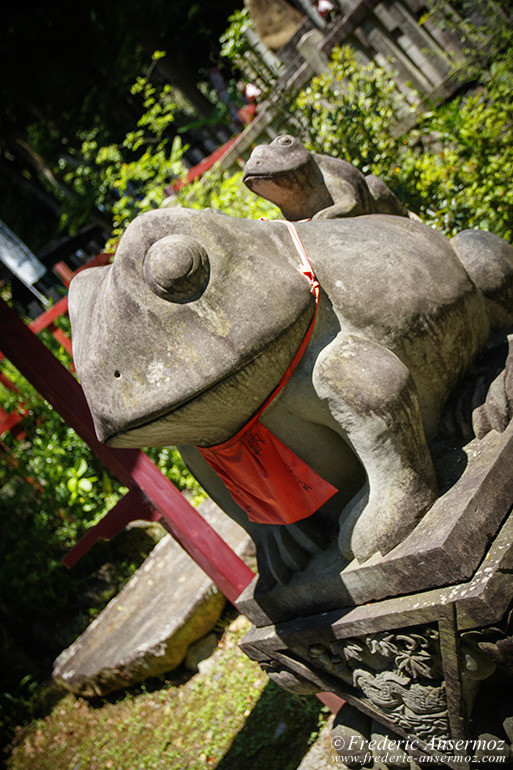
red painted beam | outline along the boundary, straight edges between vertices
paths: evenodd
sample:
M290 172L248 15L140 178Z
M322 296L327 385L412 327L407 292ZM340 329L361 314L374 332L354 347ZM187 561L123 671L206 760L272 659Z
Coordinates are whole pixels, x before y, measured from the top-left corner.
M91 258L88 262L77 269L73 274L74 275L82 271L91 267L103 266L109 263L113 256L113 253L107 252L100 252L95 256Z
M69 568L75 565L99 539L109 540L122 531L127 524L137 519L142 519L150 521L158 521L161 517L161 513L155 509L137 488L133 488L108 512L98 524L91 528L75 546L62 559L63 564Z
M340 710L346 701L341 698L333 693L329 692L325 692L321 693L317 693L317 697L323 704L329 708L332 713L336 715Z
M163 516L167 525L177 540L233 604L242 590L253 580L253 573L218 534L208 524L144 453L137 450L108 448L98 442L87 403L81 387L75 379L6 303L0 299L0 324L2 331L1 347L5 354L20 371L52 405L89 446L96 455L118 478L126 487L138 486L152 504Z
M68 266L65 262L61 261L53 265L53 271L61 280L64 286L68 288L71 281L74 275L74 273Z
M223 157L223 156L239 138L240 134L237 134L196 165L190 168L184 180L179 180L170 184L167 189L178 191L195 179L199 177L212 167L215 163Z
M4 387L12 392L20 394L19 388L2 372L0 370L0 382ZM0 358L2 355L0 352Z
M37 317L36 319L29 324L29 328L34 334L38 334L52 324L60 316L68 312L68 297L66 296L59 300L50 308Z
M139 487L162 513L166 524L175 538L212 579L232 603L254 578L254 574L239 558L188 502L158 469L145 453L139 452L132 469L133 478ZM232 569L225 561L229 553ZM174 494L171 501L169 485Z
M110 253L101 252L95 256L84 265L74 271L63 261L57 263L53 266L53 270L59 277L66 288L68 288L73 277L79 272L87 268L104 265L108 263L112 256Z
M55 327L53 324L49 327L48 327L56 341L72 356L72 345L71 340L61 328Z
M0 437L11 430L20 423L23 417L20 413L16 412L8 413L0 408Z

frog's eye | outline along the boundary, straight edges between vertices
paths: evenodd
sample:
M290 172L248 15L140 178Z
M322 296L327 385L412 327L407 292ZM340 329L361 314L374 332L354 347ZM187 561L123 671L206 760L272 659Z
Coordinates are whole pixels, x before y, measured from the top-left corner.
M144 261L144 277L151 290L159 297L173 302L184 303L197 299L203 292L208 282L210 269L208 256L205 250L198 241L189 236L176 234L164 237L153 243L147 252Z
M294 142L294 138L290 135L285 135L280 135L272 142L280 146L284 147L291 146Z

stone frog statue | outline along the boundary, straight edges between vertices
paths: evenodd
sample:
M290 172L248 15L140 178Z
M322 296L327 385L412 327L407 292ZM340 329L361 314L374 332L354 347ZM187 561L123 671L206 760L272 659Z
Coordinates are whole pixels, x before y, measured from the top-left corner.
M285 219L296 221L307 219L319 219L351 217L375 213L409 216L408 211L381 179L374 175L365 175L346 160L309 152L299 140L289 135L280 135L270 143L256 146L244 168L243 181L250 190L279 207Z
M178 445L191 469L214 500L246 528L256 542L260 573L269 581L285 582L324 546L325 536L340 522L339 546L344 555L362 562L377 553L385 554L402 541L434 502L438 492L428 442L436 434L438 418L448 395L485 345L492 330L513 322L513 249L499 237L479 231L465 231L451 241L429 227L404 217L381 215L301 223L243 220L210 210L164 209L140 215L130 224L120 242L112 265L85 270L72 280L69 297L76 368L92 412L99 439L114 447ZM198 448L221 444L238 432L276 388L318 312L309 342L291 378L260 416L261 423L322 478L339 490L313 515L286 525L250 521ZM288 226L299 235L321 288L317 311L311 287L298 268L298 251Z

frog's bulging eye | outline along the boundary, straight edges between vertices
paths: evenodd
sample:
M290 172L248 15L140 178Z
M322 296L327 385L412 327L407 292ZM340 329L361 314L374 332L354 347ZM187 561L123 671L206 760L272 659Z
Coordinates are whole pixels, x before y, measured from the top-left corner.
M273 143L276 143L277 145L284 146L284 147L292 145L294 142L294 138L290 135L280 135L275 139Z
M144 261L144 277L151 290L158 296L169 301L180 303L190 302L198 298L204 290L208 282L210 272L208 255L200 243L190 236L180 235L169 235L153 243L146 254Z

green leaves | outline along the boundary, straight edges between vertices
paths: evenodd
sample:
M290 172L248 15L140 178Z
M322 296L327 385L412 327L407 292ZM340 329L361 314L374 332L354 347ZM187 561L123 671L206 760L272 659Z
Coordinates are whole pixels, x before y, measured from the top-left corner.
M244 8L243 10L236 10L228 19L229 25L225 32L220 36L221 49L220 53L221 57L229 59L231 61L236 62L237 57L242 55L249 49L249 44L244 32L252 24L248 9Z
M237 217L277 219L282 216L280 210L274 205L252 193L242 182L242 172L238 171L234 173L221 173L214 168L209 174L190 184L178 193L177 199L180 204L190 208L201 209L209 207Z
M173 88L168 84L156 86L150 79L154 64L166 54L161 51L154 51L152 62L145 76L139 76L131 87L131 93L140 97L143 111L120 143L101 146L96 128L85 134L76 162L66 170L64 160L65 181L79 193L83 202L87 197L96 208L111 213L113 226L111 243L115 242L132 219L138 214L159 206L165 198L165 187L186 173L182 160L186 147L172 128L178 107ZM76 212L67 207L64 216L76 216Z
M302 112L306 118L310 147L317 151L342 157L357 166L364 172L380 175L407 207L419 214L424 221L452 235L463 229L475 227L493 231L507 240L513 239L513 101L511 97L513 78L513 48L509 47L484 75L482 85L424 115L417 127L399 136L392 130L404 117L404 106L389 75L374 64L363 66L348 47L334 51L330 76L315 79L297 98L295 109Z
M68 478L66 485L70 493L69 505L79 502L84 511L91 511L94 507L94 501L87 501L94 489L94 482L98 481L98 476L92 476L86 477L85 475L88 470L88 464L84 458L80 458L73 467L66 470L65 474Z

